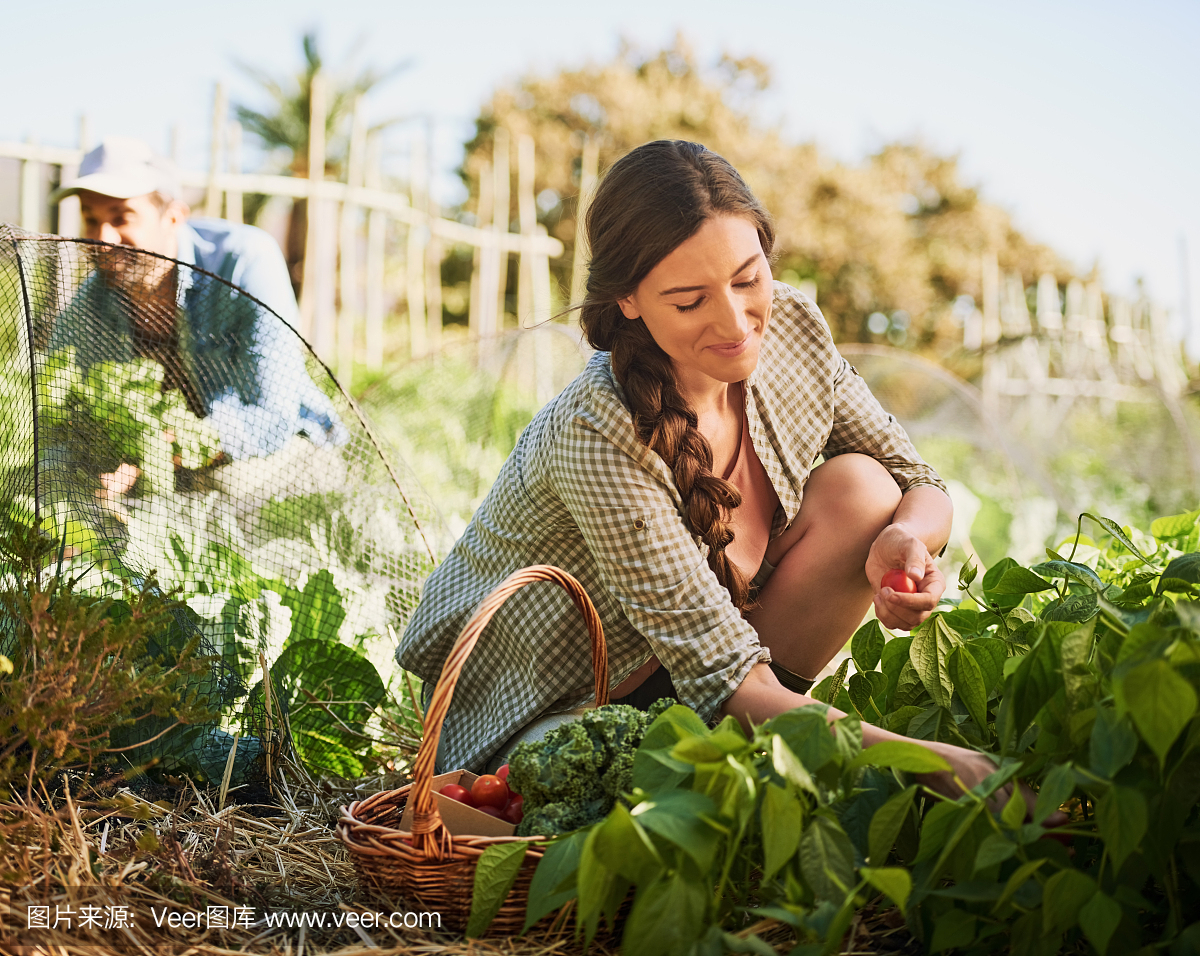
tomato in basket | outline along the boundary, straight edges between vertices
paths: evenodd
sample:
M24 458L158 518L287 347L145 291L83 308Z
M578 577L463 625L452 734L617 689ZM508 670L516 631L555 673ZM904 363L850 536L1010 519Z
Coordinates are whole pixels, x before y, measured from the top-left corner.
M496 775L485 774L478 777L472 785L471 790L471 795L477 807L490 806L502 812L509 799L510 794L507 784Z
M458 784L447 784L439 791L442 795L471 807L475 807L476 803L470 791Z
M519 825L523 819L523 797L519 795L514 795L509 801L503 812L503 818L514 825Z

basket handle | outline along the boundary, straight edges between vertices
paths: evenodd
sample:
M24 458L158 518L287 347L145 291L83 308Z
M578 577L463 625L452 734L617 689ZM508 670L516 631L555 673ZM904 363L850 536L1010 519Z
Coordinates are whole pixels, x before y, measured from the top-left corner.
M455 687L464 664L490 620L508 598L527 584L542 581L554 582L565 590L583 617L590 636L595 683L595 701L597 706L607 704L609 699L607 651L601 622L593 604L579 581L566 571L550 565L533 565L513 572L483 599L461 633L446 660L426 711L423 739L413 766L414 781L411 793L414 843L430 849L443 842L435 837L427 842L426 837L441 829L441 821L432 794L432 780L442 724L448 712Z

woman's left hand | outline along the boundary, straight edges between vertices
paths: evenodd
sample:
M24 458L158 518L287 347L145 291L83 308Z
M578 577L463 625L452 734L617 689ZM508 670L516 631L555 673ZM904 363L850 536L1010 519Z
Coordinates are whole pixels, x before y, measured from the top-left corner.
M946 582L923 541L901 524L891 524L882 531L872 544L865 567L865 572L874 590L874 605L877 617L885 627L911 631L929 616L945 591ZM885 572L895 569L903 570L917 587L916 593L902 593L881 585Z

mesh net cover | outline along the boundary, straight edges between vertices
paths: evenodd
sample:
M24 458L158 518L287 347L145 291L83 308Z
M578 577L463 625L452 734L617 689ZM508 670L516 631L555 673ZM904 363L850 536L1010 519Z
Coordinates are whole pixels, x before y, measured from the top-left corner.
M395 455L386 455L328 370L284 320L252 297L211 273L154 254L88 241L34 235L0 225L0 518L40 527L62 545L63 571L90 593L117 595L154 575L162 589L175 591L186 604L167 643L183 642L200 632L201 650L215 660L198 689L222 715L210 724L183 726L125 754L135 767L154 760L160 768L207 781L221 780L235 732L240 735L231 783L261 779L266 744L262 662L268 664L276 713L287 717L277 740L315 774L354 778L378 765L377 720L387 701L400 699L390 627L399 634L416 604L421 585L448 541L436 509ZM148 718L113 735L113 746L141 743L171 723Z

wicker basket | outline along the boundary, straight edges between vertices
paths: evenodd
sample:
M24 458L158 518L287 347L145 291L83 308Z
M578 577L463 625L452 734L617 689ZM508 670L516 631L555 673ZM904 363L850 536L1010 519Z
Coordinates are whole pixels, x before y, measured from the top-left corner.
M443 825L432 794L435 760L441 731L461 669L489 621L506 599L526 584L548 580L564 588L585 620L591 641L597 706L608 703L607 653L600 618L582 586L571 574L550 565L537 565L515 571L481 602L446 659L425 715L424 736L413 769L413 783L401 789L381 792L342 808L337 833L349 849L359 880L393 901L402 900L420 910L440 913L443 928L462 931L466 926L471 906L476 863L488 847L497 843L542 841L545 837L495 837L451 835ZM488 935L515 935L523 929L529 886L543 851L531 844L512 889L489 928ZM408 799L413 803L412 831L398 829Z

